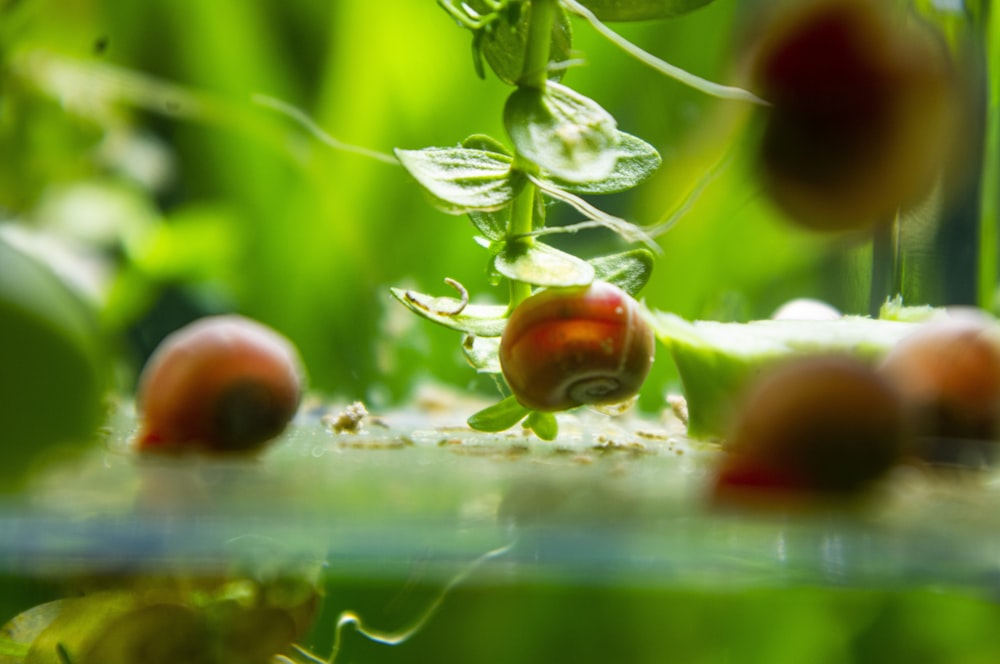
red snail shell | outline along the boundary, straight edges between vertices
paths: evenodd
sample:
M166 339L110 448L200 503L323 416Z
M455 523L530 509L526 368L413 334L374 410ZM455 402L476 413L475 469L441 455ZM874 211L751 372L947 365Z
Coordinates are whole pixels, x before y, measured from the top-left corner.
M906 436L902 400L891 384L872 368L858 360L848 357L832 356L796 358L767 372L752 387L735 422L728 445L732 459L724 465L719 481L761 488L770 487L831 494L848 494L861 489L887 472L902 455Z
M143 422L137 445L144 450L194 447L217 452L252 451L282 432L297 410L302 394L303 373L297 352L289 341L268 327L240 316L230 315L203 318L169 335L151 356L140 377L137 403Z
M957 455L961 450L957 440L994 441L1000 432L1000 332L995 321L984 315L965 314L925 323L916 331L899 342L885 357L880 369L903 395L915 435L955 442ZM947 461L947 449L940 449L943 459L929 459Z
M584 289L549 289L529 297L514 310L507 323L500 344L500 361L504 376L517 399L523 406L540 411L560 411L586 404L611 404L627 400L637 393L649 372L655 351L653 332L634 299L616 286L605 282L596 282Z
M813 230L834 231L864 228L893 217L899 206L913 203L929 193L935 177L955 146L956 87L946 47L938 35L900 13L894 13L882 0L808 0L776 14L760 32L761 38L749 60L755 90L771 103L760 149L760 170L770 196L793 220Z

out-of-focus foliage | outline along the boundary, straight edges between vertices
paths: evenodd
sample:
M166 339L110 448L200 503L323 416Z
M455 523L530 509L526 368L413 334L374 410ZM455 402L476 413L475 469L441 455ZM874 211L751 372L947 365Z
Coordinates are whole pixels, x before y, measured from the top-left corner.
M310 0L264 2L173 0L6 0L0 4L0 209L3 218L71 238L112 266L105 282L105 320L134 372L144 353L166 332L200 313L234 309L274 326L298 343L316 390L381 403L405 398L417 379L429 376L461 386L492 387L467 366L455 334L420 320L391 300L390 285L444 295L441 273L462 282L477 303L488 303L495 291L469 221L437 211L402 168L352 151L333 149L265 104L254 102L257 94L295 104L341 142L388 154L395 148L454 147L471 134L503 135L503 104L510 89L492 75L481 81L475 74L467 36L432 0L391 4ZM836 243L791 228L761 196L746 154L754 110L746 103L708 98L632 60L574 18L574 65L564 79L615 115L622 130L646 140L664 156L660 171L636 190L602 200L610 212L641 224L665 222L693 191L698 194L675 225L657 238L664 252L643 295L651 306L690 318L742 319L767 316L783 299L806 295L828 299L850 314L868 309L864 239ZM746 1L720 0L675 19L615 25L615 29L653 54L711 80L739 84L739 56ZM555 246L588 257L628 248L605 230L553 238ZM643 394L646 407L659 407L675 372L663 353ZM555 223L579 221L576 213L561 204L548 212Z

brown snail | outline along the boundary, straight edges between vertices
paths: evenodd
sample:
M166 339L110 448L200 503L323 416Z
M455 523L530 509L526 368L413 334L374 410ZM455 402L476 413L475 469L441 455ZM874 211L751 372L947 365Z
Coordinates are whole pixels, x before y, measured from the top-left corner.
M880 369L902 394L913 430L921 446L915 453L931 462L962 463L961 456L967 452L972 456L980 456L975 441L987 442L985 457L993 456L994 441L1000 433L1000 329L995 321L984 315L965 314L924 323L917 331L898 342L885 358Z
M754 491L779 491L817 495L847 495L860 490L886 473L900 459L905 442L905 432L902 400L892 385L868 365L849 357L824 356L793 359L769 371L751 388L728 441L729 453L716 479L716 496L732 489Z
M925 25L881 0L810 0L774 11L774 18L764 23L750 58L752 86L770 105L759 152L760 173L771 197L793 220L811 229L829 231L861 229L892 218L898 209L926 197L954 142L957 92L951 62L943 40Z
M655 352L653 330L643 316L638 303L620 288L605 282L596 282L585 288L549 289L532 295L515 308L506 325L500 344L500 361L504 376L518 401L526 407L540 411L559 411L587 404L597 405L618 403L629 399L637 393L649 372Z
M197 449L213 452L252 452L283 431L297 410L302 395L303 373L297 352L289 341L270 328L240 316L229 315L203 318L169 335L152 355L141 374L137 401L143 424L137 440L138 449L163 451Z

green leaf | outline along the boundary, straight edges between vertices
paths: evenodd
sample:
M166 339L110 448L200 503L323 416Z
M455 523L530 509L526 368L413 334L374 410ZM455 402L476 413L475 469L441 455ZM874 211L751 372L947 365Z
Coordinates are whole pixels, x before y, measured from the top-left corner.
M621 288L633 297L637 295L649 280L654 266L654 255L649 250L640 248L621 253L589 260L595 271L595 279L609 282Z
M515 397L511 396L474 414L467 421L468 425L474 429L487 432L497 432L506 430L514 426L528 415L531 411L519 403Z
M768 366L792 356L812 354L846 353L864 361L875 363L897 342L916 328L920 324L846 316L840 319L823 321L765 320L747 323L689 322L669 313L650 312L648 318L658 338L670 348L683 384L689 412L688 435L701 438L720 438L727 434L739 399L752 379Z
M600 182L608 178L615 168L618 158L617 146L619 137L614 118L597 103L562 85L550 82L544 90L531 87L518 88L509 96L504 109L505 126L519 154L555 178L578 184Z
M568 191L578 194L608 194L622 192L633 188L648 178L658 169L662 162L660 155L654 147L642 140L624 132L617 132L618 139L616 148L617 160L611 173L602 180L590 182L572 182L556 177L547 177L543 172L538 177Z
M479 150L491 153L507 155L512 156L510 150L501 142L486 134L473 134L462 141L461 147L468 149Z
M515 179L512 172L512 158L508 155L475 149L461 148L429 148L418 150L396 149L395 154L405 168L426 190L440 209L451 214L461 214L476 210L486 211L499 209L511 202L516 194Z
M516 85L523 73L526 47L531 15L530 4L524 3L522 11L512 14L501 14L479 41L480 52L496 75L507 84ZM572 44L572 28L567 12L560 7L552 31L552 39L550 47L550 63L560 63L570 59ZM557 78L561 76L562 69L553 69L550 74Z
M503 373L499 360L499 337L480 337L469 335L464 339L462 347L463 353L469 362L479 373L496 374Z
M510 279L541 287L567 287L588 285L593 281L595 272L593 266L588 262L544 244L512 241L506 244L503 251L495 257L494 268L502 275Z
M510 207L508 206L500 210L487 212L485 211L470 211L468 214L469 218L476 227L488 240L496 242L504 239L507 235L509 213Z
M401 303L415 313L431 321L451 329L482 337L501 337L506 321L507 306L502 305L466 305L457 298L431 296L404 289L391 288L392 295Z
M713 0L578 0L580 4L586 7L602 21L637 21L667 18L690 12L710 3Z
M539 411L532 411L529 415L526 424L529 428L533 430L537 436L543 440L550 441L555 439L558 435L558 423L555 416L551 413Z

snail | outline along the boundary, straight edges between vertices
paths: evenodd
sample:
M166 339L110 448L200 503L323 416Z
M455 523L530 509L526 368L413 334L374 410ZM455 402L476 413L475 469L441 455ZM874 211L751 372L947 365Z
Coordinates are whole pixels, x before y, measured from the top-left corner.
M289 341L270 328L241 316L228 315L203 318L169 335L151 356L140 376L137 405L143 421L136 445L143 451L166 451L196 449L213 452L252 452L282 432L296 412L302 395L303 373L297 352Z
M914 453L930 462L965 464L962 457L968 453L969 460L978 463L993 455L994 441L1000 432L1000 330L996 321L983 314L959 313L947 318L926 322L916 331L898 342L883 360L880 370L902 394L919 447Z
M760 171L771 198L794 221L810 229L825 231L856 230L891 220L900 207L916 203L931 192L934 179L956 144L959 86L943 39L923 24L877 0L809 0L780 10L758 31L759 37L748 58L753 89L770 103L759 152Z
M857 359L844 356L798 357L768 371L751 388L742 406L727 444L728 453L716 478L716 496L731 490L764 492L778 490L806 495L844 496L854 494L882 476L901 458L906 438L902 399L890 383L871 367Z
M639 305L630 295L611 283L597 281L584 288L563 288L540 291L521 302L511 314L501 338L499 354L503 374L517 400L524 406L533 410L555 412L586 404L597 405L619 403L635 396L649 372L655 352L653 331L641 312Z

